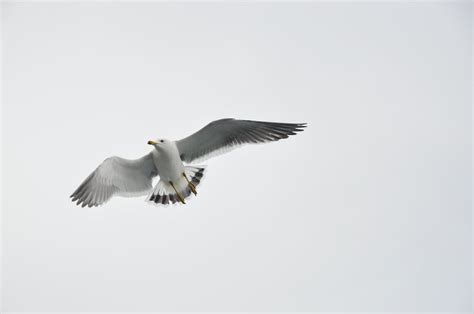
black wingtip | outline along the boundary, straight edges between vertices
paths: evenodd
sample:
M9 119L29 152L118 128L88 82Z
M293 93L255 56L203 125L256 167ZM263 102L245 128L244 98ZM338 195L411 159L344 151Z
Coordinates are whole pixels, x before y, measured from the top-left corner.
M300 132L304 131L304 127L305 128L308 126L307 123L298 123L296 124L295 125L295 126L293 130L295 132Z

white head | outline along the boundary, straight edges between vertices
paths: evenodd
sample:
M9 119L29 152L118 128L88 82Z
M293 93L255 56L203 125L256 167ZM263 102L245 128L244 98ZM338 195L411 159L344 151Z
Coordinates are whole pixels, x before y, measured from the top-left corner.
M151 140L146 143L149 145L150 145L154 146L157 151L160 152L171 150L174 146L172 141L165 139L159 139L155 140Z

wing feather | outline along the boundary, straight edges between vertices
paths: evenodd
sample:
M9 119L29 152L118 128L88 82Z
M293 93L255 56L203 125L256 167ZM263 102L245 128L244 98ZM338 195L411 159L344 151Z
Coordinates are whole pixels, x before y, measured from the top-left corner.
M89 207L102 205L110 199L113 195L134 196L148 193L152 187L152 180L158 173L153 161L151 153L133 161L118 157L112 157L108 158L92 172L74 192L71 196L73 202L83 207L87 206Z
M210 123L200 130L190 136L176 142L182 160L189 163L194 161L207 159L217 154L225 152L244 144L264 143L284 139L301 131L306 127L306 123L283 123L229 119L221 119Z

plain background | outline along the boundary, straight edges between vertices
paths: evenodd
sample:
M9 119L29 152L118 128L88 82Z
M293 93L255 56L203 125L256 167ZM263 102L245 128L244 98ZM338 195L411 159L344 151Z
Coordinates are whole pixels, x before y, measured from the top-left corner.
M471 311L471 282L471 10L470 3L304 4L266 3L201 4L141 3L14 4L3 2L3 100L2 111L3 311L131 311L212 310L403 311ZM310 123L306 131L283 142L245 147L208 161L208 174L198 196L185 206L162 208L147 205L142 198L114 198L104 207L89 209L78 208L67 198L90 172L109 155L137 158L148 152L147 139L161 137L179 140L211 121L223 117Z

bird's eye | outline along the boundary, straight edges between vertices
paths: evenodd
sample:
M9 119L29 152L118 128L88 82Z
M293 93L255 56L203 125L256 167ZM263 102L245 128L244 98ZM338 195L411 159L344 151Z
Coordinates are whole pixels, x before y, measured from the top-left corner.
M160 140L161 143L164 143L164 140Z

